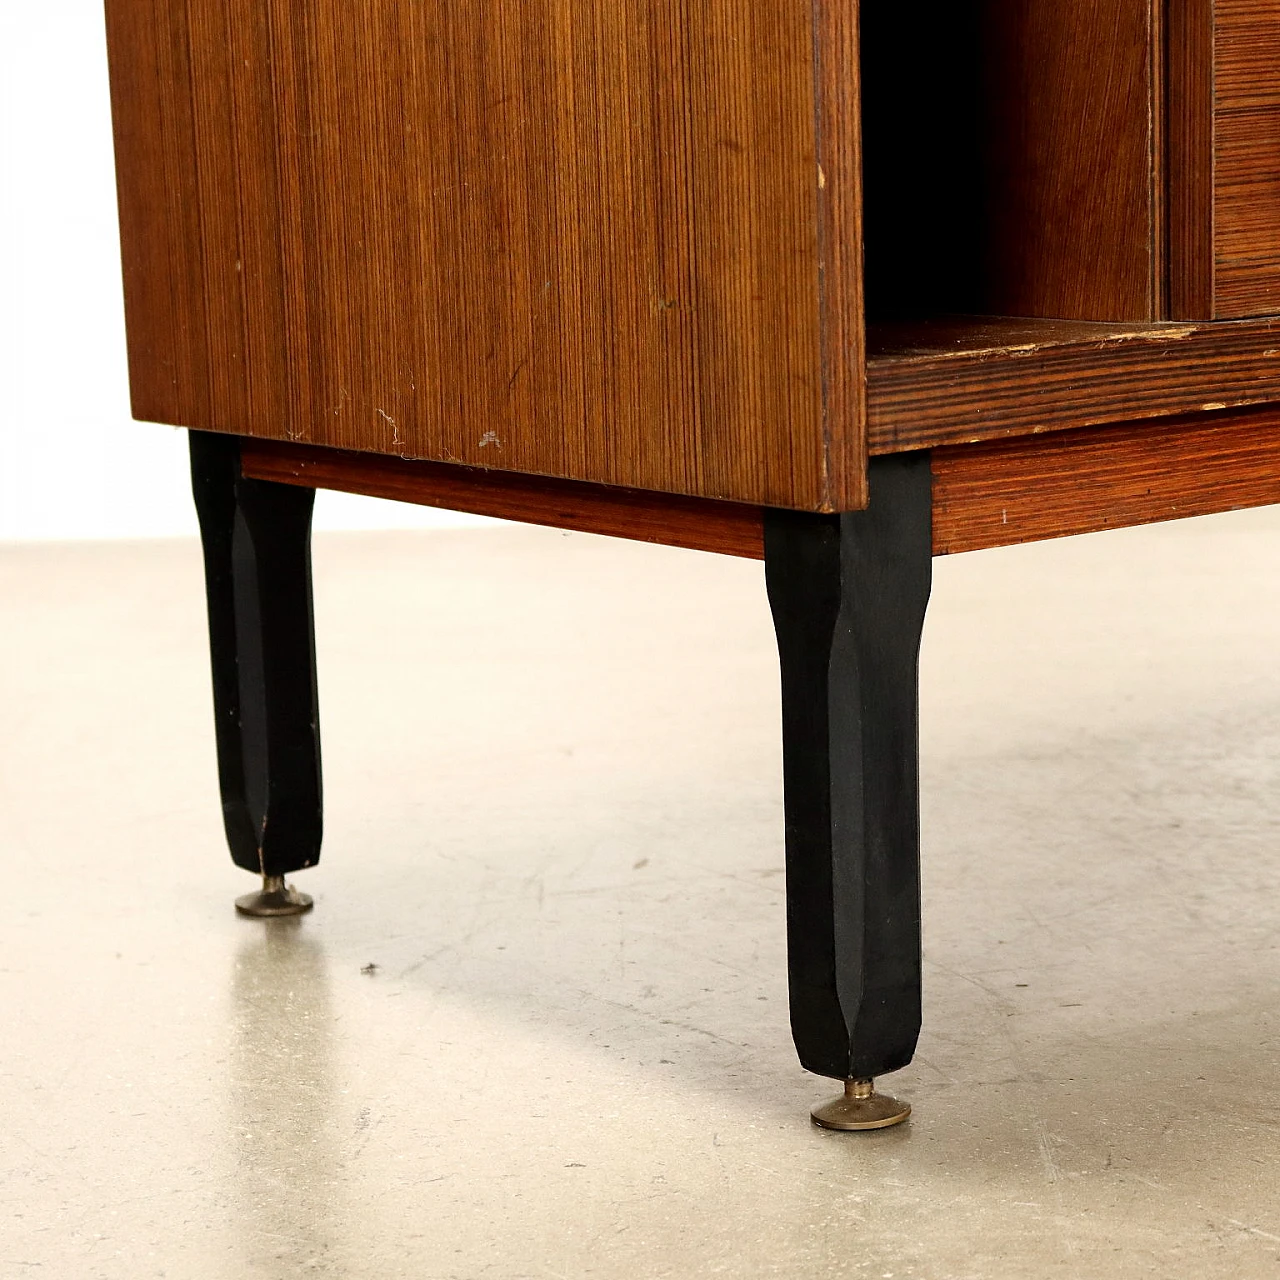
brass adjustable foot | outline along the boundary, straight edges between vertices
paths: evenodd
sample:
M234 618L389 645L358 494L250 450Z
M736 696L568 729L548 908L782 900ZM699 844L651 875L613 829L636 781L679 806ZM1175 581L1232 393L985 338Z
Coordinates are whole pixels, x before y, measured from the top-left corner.
M235 906L238 913L248 916L265 918L298 915L311 910L314 904L310 896L287 885L283 876L264 876L262 890L236 898Z
M910 1104L875 1092L873 1080L868 1079L846 1081L844 1094L814 1107L811 1112L813 1122L822 1127L835 1130L855 1131L885 1128L904 1122L910 1114Z

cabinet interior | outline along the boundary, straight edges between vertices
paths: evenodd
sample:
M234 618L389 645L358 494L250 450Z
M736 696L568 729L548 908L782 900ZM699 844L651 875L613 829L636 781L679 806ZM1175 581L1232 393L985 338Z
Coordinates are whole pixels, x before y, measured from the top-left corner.
M1280 314L1280 19L1280 0L1013 0L923 1L918 6L863 5L861 36L867 316L874 323L946 312L1113 322L1243 319Z
M1007 389L1011 361L1026 371L1025 425L1066 410L1042 385L1027 350L1080 345L1098 352L1168 346L1181 322L1198 322L1194 341L1207 349L1254 350L1266 362L1271 318L1280 313L1280 75L1280 0L965 0L923 0L914 7L864 3L861 20L865 281L872 446L885 411L877 366L911 363L913 379L950 379L929 365L963 356ZM1260 341L1231 325L1215 337L1218 320L1260 323ZM1167 378L1167 364L1153 358L1143 378ZM1270 385L1270 374L1241 366L1244 380Z

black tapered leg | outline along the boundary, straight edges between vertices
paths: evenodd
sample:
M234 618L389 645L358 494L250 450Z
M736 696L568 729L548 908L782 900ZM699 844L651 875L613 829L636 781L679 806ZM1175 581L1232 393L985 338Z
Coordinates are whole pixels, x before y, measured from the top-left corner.
M238 438L192 430L190 440L193 488L202 536L207 591L219 777L226 835L235 865L262 875L269 887L286 874L314 865L319 860L322 831L322 798L310 554L310 530L314 490L242 477Z
M780 511L765 514L766 578L779 644L782 678L789 986L792 1030L801 1062L810 1072L845 1080L865 1080L910 1062L920 1029L921 993L918 771L918 651L931 581L931 470L927 452L872 459L869 508L863 512L830 516Z

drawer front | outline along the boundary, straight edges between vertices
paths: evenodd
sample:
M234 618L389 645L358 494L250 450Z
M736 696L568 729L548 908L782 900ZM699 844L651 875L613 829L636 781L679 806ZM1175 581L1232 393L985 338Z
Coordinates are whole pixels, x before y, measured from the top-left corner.
M1214 305L1216 318L1237 318L1280 313L1280 105L1219 114L1216 124L1214 192Z
M1217 0L1214 36L1213 302L1215 318L1231 318L1280 313L1280 0Z
M1280 314L1280 0L1168 0L1168 203L1170 315L1176 319L1231 319Z

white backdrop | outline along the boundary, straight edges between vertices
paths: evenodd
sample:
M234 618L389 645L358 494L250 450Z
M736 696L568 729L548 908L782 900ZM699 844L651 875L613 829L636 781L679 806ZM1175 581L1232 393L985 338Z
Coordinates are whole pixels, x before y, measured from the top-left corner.
M102 0L0 0L0 539L143 537L195 533L186 470L185 433L161 425L132 423L128 403ZM476 518L324 492L317 500L316 528L372 528L482 523Z

